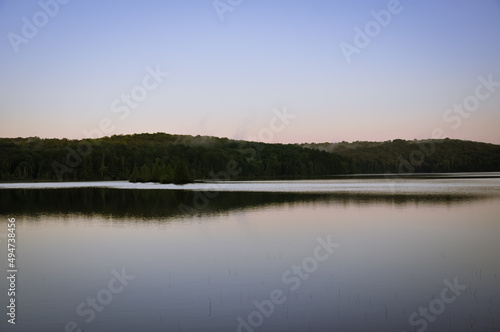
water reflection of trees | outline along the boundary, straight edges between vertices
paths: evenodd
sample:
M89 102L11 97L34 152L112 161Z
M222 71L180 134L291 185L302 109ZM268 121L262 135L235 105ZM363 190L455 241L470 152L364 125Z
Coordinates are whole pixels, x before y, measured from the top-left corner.
M204 201L199 199L200 195L193 191L177 190L141 190L98 188L72 188L68 189L0 189L0 213L16 215L67 214L104 215L116 217L147 218L170 218L193 214L201 215L228 212L235 210L249 209L288 204L340 204L344 205L391 204L396 205L419 204L447 204L452 205L482 198L477 196L453 195L383 195L340 193L281 193L259 192L220 192L215 195L211 192L210 197ZM185 207L182 212L179 208L181 204ZM197 199L198 205L192 203ZM187 214L185 210L192 211Z

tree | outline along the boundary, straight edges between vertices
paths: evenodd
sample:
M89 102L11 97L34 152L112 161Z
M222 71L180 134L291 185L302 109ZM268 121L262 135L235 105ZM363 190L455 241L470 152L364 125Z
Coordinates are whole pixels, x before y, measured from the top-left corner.
M140 182L149 182L151 178L151 174L150 169L146 164L143 164L140 171Z
M177 164L174 172L173 183L176 184L183 184L193 182L191 178L190 179L189 171L184 161L185 160L180 160Z
M160 182L161 172L160 164L159 163L159 159L157 158L153 166L153 169L152 169L150 181L155 182Z
M136 165L134 165L134 168L129 178L129 181L134 183L139 181L139 180L141 176L138 169Z
M172 183L173 181L173 170L171 166L169 165L165 166L165 165L161 167L161 173L160 177L159 182L164 184L167 183Z

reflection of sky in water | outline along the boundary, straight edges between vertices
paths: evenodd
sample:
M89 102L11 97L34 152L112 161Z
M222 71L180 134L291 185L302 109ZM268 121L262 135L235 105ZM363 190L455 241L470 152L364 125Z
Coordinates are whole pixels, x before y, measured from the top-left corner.
M498 222L499 198L453 203L422 204L416 201L400 205L382 201L371 204L344 203L336 200L316 200L278 203L191 217L164 219L122 219L113 215L49 214L32 217L28 214L18 217L19 308L20 316L16 331L61 331L64 323L72 319L86 330L155 331L236 331L236 317L245 317L255 309L251 301L268 299L270 291L276 288L284 290L287 298L264 323L264 330L279 331L369 330L412 331L407 319L416 307L425 306L444 287L443 280L456 278L469 288L433 322L429 324L428 331L454 331L464 329L471 316L475 319L474 329L491 329L493 318L500 315L500 305L491 305L490 298L500 298L500 265L498 261L500 226ZM137 278L105 308L89 326L74 312L77 305L106 286L111 276L110 270L123 268ZM342 246L326 261L319 263L318 269L293 293L281 279L284 272L313 254L317 238L329 236ZM2 321L2 330L15 330ZM0 264L5 267L6 257L1 255ZM245 201L245 193L233 193ZM2 217L2 229L6 226L6 218ZM7 295L2 292L2 303Z

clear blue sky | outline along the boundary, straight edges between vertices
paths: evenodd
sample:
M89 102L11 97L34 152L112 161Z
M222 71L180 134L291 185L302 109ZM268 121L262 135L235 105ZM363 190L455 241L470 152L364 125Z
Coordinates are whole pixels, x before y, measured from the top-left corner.
M355 27L363 28L373 19L371 11L387 10L389 1L369 0L243 0L220 18L211 0L105 0L73 0L60 5L53 17L43 13L41 3L52 3L56 0L0 0L0 137L26 136L81 138L85 136L84 131L98 129L100 121L108 121L108 134L151 132L210 135L244 139L257 136L270 126L276 110L285 110L295 116L285 127L273 132L273 142L311 142L429 138L435 128L441 128L446 137L500 143L500 87L496 87L473 111L445 113L448 109L474 95L481 76L500 83L500 0L400 0L399 14L391 14L391 22L374 35L370 43L347 61L340 46L343 42L354 45ZM157 65L169 75L124 117L122 112L113 112L112 102L141 85L149 67L154 69ZM26 39L26 22L40 24L37 34Z

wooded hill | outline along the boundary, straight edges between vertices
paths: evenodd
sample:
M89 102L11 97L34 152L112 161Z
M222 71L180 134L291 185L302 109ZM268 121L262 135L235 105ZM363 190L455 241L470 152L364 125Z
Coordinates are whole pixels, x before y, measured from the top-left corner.
M27 138L0 138L0 181L34 181L57 180L72 181L95 180L122 180L184 183L197 179L257 179L320 178L342 174L376 174L395 173L500 171L500 145L448 139L439 140L411 141L397 140L382 142L373 142L294 144L269 144L203 136L173 135L157 133L152 134L117 135L103 138L78 140Z
M359 141L351 143L346 142L336 143L323 143L301 144L302 147L316 149L337 154L349 161L349 172L355 174L383 174L388 172L395 173L437 173L460 172L483 172L500 171L500 145L485 143L452 139L412 140L407 141L399 139L382 142L373 142Z

